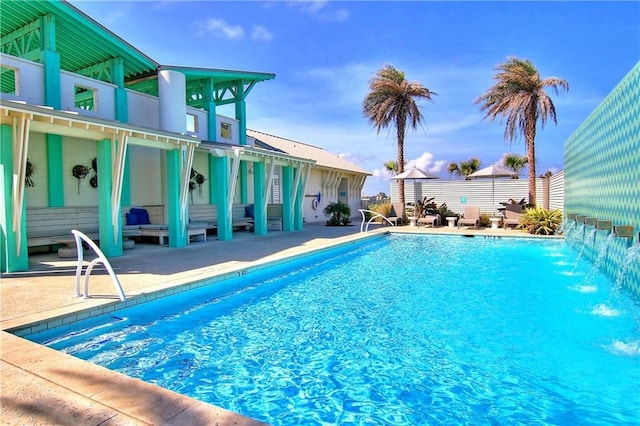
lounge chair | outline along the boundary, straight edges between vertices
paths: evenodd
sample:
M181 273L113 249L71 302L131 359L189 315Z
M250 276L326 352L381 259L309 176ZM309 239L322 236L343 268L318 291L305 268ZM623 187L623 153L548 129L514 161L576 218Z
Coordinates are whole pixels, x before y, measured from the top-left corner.
M437 226L435 225L440 225L440 219L439 215L427 215L423 217L422 217L417 220L417 224L418 226L423 225L430 225L433 227Z
M387 219L395 225L396 225L397 227L398 223L403 223L404 212L404 208L403 204L399 202L396 202L391 204L391 210L388 218Z
M479 229L480 219L480 208L477 206L469 206L464 209L463 217L458 220L458 229L463 225L472 225L475 229Z
M508 228L506 227L510 225L516 226L519 225L522 214L522 205L518 204L512 205L506 205L505 207L503 223L504 228Z

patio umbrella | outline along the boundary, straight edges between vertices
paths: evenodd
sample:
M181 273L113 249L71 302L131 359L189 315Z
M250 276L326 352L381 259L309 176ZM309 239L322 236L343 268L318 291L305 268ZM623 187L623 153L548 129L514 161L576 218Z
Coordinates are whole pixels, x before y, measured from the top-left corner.
M467 176L467 177L471 179L482 178L492 178L492 206L495 207L495 179L502 177L514 177L519 175L512 170L503 166L495 165L495 164L488 167L479 170Z
M393 180L403 180L405 181L410 180L414 181L414 200L418 201L417 200L417 195L415 183L416 180L439 179L439 176L428 175L424 172L416 167L413 168L390 178Z

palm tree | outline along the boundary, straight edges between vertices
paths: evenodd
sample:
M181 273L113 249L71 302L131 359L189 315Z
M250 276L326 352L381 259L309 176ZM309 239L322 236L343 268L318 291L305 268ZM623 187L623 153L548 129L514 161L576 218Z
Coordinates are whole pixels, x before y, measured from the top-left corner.
M363 113L376 128L379 135L381 128L395 127L396 131L397 153L397 173L403 173L405 162L404 155L404 142L406 129L409 127L415 130L424 118L416 102L417 98L433 101L432 97L438 95L417 82L410 82L406 80L404 72L398 70L391 65L386 65L378 71L369 83L370 92L363 101ZM405 205L404 182L400 179L399 184L400 201Z
M494 76L495 83L487 92L475 99L473 103L481 105L481 110L486 111L485 117L492 121L499 117L506 119L505 128L505 140L512 142L517 135L523 135L527 149L529 189L529 204L536 204L535 140L537 124L539 118L542 129L550 117L557 125L555 105L544 89L550 86L557 95L559 88L569 91L569 85L565 80L555 77L541 78L536 68L529 60L512 57L508 57L507 61L493 68L498 72Z
M509 153L504 156L503 161L504 165L512 169L517 173L528 164L528 158L519 154ZM518 179L518 174L512 178L514 179Z
M390 160L383 163L384 168L391 174L393 175L397 175L398 173L398 169L397 162L393 160Z
M474 157L466 161L462 161L459 163L451 162L448 167L448 171L451 173L455 173L459 176L463 176L466 180L467 178L471 174L478 170L479 170L481 162L478 157Z

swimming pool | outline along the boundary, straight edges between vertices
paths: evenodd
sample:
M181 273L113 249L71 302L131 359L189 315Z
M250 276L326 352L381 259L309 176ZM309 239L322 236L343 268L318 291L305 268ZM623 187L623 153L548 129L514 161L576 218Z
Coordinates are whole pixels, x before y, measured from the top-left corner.
M273 424L481 424L630 424L640 422L640 304L578 258L577 253L561 241L392 235L385 238L316 255L298 261L90 320L83 329L70 326L28 338L123 373Z

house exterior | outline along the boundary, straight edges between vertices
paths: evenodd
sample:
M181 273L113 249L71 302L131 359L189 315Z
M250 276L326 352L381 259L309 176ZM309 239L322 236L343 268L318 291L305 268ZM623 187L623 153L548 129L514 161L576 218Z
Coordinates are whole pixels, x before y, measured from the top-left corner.
M253 140L256 145L266 145L293 156L314 161L314 165L310 168L304 195L302 214L304 222L319 222L328 220L322 211L331 202L341 202L349 205L353 216L358 216L358 211L361 207L361 195L363 186L366 179L371 173L319 147L305 143L249 129L247 130L248 140Z
M0 118L0 272L28 271L29 253L36 239L35 228L52 230L56 224L75 226L74 220L94 223L102 252L110 257L122 255L125 213L131 207L153 206L160 211L159 218L167 225L169 247L182 247L189 243L190 209L197 205L212 206L219 241L232 239L234 206L252 204L254 209L254 234L265 235L268 231L268 210L276 203L282 231L302 230L305 214L305 189L316 160L258 144L247 136L246 110L248 97L258 84L275 78L275 74L166 65L158 63L67 2L57 1L7 1L2 3L0 66ZM235 113L233 118L217 114L216 107L233 104Z

